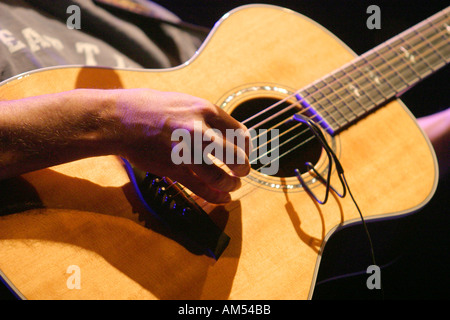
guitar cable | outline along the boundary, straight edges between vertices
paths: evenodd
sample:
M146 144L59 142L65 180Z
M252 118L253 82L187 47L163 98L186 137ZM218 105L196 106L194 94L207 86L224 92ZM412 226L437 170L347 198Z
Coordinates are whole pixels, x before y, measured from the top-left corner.
M328 155L330 168L329 169L328 179L324 179L314 168L311 163L305 164L312 169L322 183L326 185L326 195L324 201L320 201L309 188L302 178L298 169L295 170L295 173L305 190L320 204L325 204L328 198L327 196L331 188L340 198L345 197L347 191L348 192L358 212L367 238L369 243L370 251L370 255L373 265L379 267L376 262L373 242L365 220L360 208L351 191L349 185L345 176L343 167L338 158L327 142L325 137L321 130L315 122L301 114L298 113L293 116L294 120L298 121L307 125L311 131L317 138ZM330 185L330 176L333 161L334 161L338 175L344 190L342 194L340 194ZM381 278L380 279L380 288L383 301L384 299L384 293Z
M363 227L369 243L371 259L374 266L381 268L377 265L375 257L374 248L370 233L362 213L352 193L345 177L344 173L342 171L342 177L348 192L360 216ZM381 298L383 301L385 297L384 292L381 275L380 278L380 288Z

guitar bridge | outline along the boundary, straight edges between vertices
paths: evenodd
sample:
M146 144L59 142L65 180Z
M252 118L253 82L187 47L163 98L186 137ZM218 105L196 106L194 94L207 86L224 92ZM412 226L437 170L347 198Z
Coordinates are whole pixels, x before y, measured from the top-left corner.
M221 255L228 245L230 237L226 234L214 223L206 212L177 184L173 182L168 178L164 178L145 172L134 167L127 161L123 159L127 171L140 199L147 211L169 229L175 236L179 237L190 246L217 260Z

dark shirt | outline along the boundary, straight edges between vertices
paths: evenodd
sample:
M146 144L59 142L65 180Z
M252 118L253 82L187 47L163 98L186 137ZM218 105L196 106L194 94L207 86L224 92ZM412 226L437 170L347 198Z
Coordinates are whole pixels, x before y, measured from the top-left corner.
M92 0L0 0L0 81L22 73L39 68L63 65L83 65L125 68L166 68L181 64L193 56L202 39L178 27L179 19L169 11L150 1L132 0L147 7L152 16L150 18L118 9L111 9L97 4ZM79 11L67 11L70 5L76 5ZM73 28L74 22L79 22L80 29Z

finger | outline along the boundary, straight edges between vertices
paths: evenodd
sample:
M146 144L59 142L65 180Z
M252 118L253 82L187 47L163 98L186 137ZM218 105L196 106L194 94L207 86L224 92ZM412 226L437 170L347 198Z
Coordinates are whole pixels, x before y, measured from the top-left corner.
M245 131L247 130L246 126L241 123L235 119L229 114L219 107L214 106L216 112L210 113L205 115L205 118L209 126L219 129L224 134L226 129L241 129Z
M205 154L210 154L223 163L236 175L242 177L247 175L250 170L250 166L248 156L243 149L232 143L229 139L224 139L217 129L209 129L204 132L203 138L202 151L204 160L207 164L211 164L211 163ZM200 152L197 145L197 150L193 152Z
M228 174L226 171L214 164L209 165L205 164L193 164L187 166L205 183L209 186L222 192L230 192L238 189L241 185L240 179L238 177Z
M250 133L246 126L241 123L235 119L230 115L220 108L216 106L216 113L210 114L205 116L205 121L206 119L208 125L213 128L218 129L228 140L237 145L246 152L247 156L249 156L251 152L252 148L251 137Z
M228 192L224 192L210 186L195 173L189 168L185 166L178 166L176 170L173 174L172 178L177 181L190 190L198 196L202 198L211 203L218 204L222 204L227 203L231 200L231 196Z

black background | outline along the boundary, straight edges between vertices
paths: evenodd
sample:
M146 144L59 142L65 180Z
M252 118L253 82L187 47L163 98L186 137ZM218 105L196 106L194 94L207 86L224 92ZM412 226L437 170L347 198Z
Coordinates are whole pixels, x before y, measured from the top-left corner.
M448 177L440 181L436 195L422 211L400 221L379 223L368 225L375 235L373 240L396 250L380 256L386 265L382 272L383 289L384 299L450 299L449 279L450 243L448 234L450 226L448 190ZM407 1L401 0L379 1L345 0L309 0L261 1L219 0L158 0L157 2L169 9L188 22L211 28L225 13L240 5L254 3L267 3L283 6L299 12L321 24L337 36L359 55L446 7L446 1ZM327 277L333 275L337 269L346 269L345 262L352 261L357 266L365 249L360 248L365 239L363 234L350 228L331 238L327 246L319 275L320 284L315 289L314 299L378 299L383 296L378 292L372 292L365 287L367 275L361 274L338 279L333 281L326 281ZM450 69L447 67L420 83L401 98L417 118L449 107L448 81ZM369 30L366 26L366 21L369 16L366 12L367 7L374 4L381 8L381 29ZM2 292L0 297L9 298L8 292ZM387 189L385 197L390 197Z

